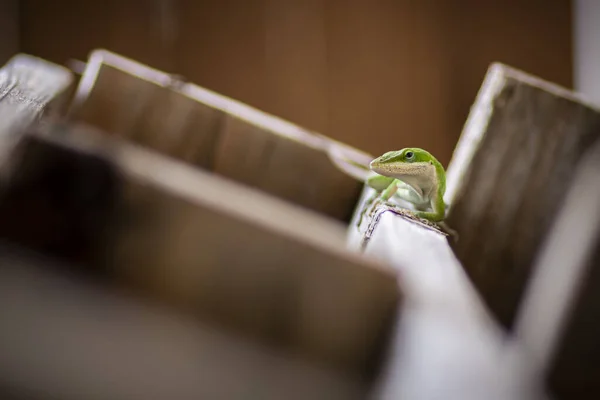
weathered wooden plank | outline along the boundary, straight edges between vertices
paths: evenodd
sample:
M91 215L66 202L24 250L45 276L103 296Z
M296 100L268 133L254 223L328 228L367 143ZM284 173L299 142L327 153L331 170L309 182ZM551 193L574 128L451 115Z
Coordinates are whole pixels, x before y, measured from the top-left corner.
M328 369L319 368L268 347L262 347L199 322L172 310L143 303L93 282L82 280L71 274L61 274L57 272L69 269L45 257L2 245L0 249L0 319L5 322L0 333L0 397L7 399L119 400L176 399L362 399L368 386L348 375Z
M159 75L161 80L154 76L147 77L148 71L142 67L141 73L137 64L133 63L132 71L128 71L129 64L119 65L118 61L112 63L104 61L103 54L93 53L83 72L74 101L69 113L71 117L102 129L108 133L121 136L169 155L177 156L181 159L207 169L211 169L213 162L212 156L216 143L218 132L224 116L219 110L215 110L179 92L176 80L169 81L167 73Z
M42 112L46 114L59 113L64 105L65 99L68 95L73 81L72 73L67 69L28 54L18 54L13 57L0 70L0 136L3 140L13 131L25 126L40 116Z
M389 269L346 252L344 224L257 191L91 129L48 124L24 137L12 160L13 173L0 204L0 235L34 248L87 266L152 297L168 302L237 332L283 348L321 363L366 376L375 369L377 357L400 297L395 278Z
M70 114L74 120L81 121L113 134L128 138L136 143L211 171L230 179L267 192L275 196L344 221L349 221L360 193L361 183L343 172L332 162L330 149L334 148L363 163L372 159L369 155L239 102L185 81L182 77L173 76L104 50L92 51L82 77Z
M68 70L57 65L26 54L18 54L10 59L8 63L0 69L0 176L3 180L9 172L6 159L18 139L17 132L25 128L44 114L48 115L59 114L72 86L72 74Z
M600 137L600 113L598 109L570 91L504 65L495 64L490 67L448 168L446 202L451 204L447 223L461 235L459 241L453 246L458 258L498 319L507 327L511 326L526 283L529 277L532 263L563 199L583 151Z
M308 140L295 140L283 139L279 136L258 126L249 124L240 118L227 116L219 140L219 149L215 156L214 171L223 176L248 185L285 200L322 213L345 222L349 219L354 209L360 193L362 183L344 172L332 161L333 154L344 153L344 158L361 159L352 148L328 140L315 137L310 140L316 141L313 146L307 146ZM330 152L330 147L335 149L336 153Z
M523 395L540 392L533 381L520 381L511 372L503 356L506 335L490 314L450 247L446 235L400 214L395 209L380 204L371 220L363 220L360 233L352 223L348 232L348 246L356 251L361 251L369 258L391 264L398 272L398 280L402 287L404 299L386 356L385 363L377 382L376 398L387 399L398 398L417 399L499 399L538 398ZM365 188L362 198L363 202L372 195L372 189Z
M516 324L515 337L526 351L535 368L532 373L534 378L545 380L556 399L600 398L600 383L597 378L600 367L600 345L597 340L600 335L600 303L598 295L600 291L600 182L600 142L584 153L566 197L550 233L536 262Z

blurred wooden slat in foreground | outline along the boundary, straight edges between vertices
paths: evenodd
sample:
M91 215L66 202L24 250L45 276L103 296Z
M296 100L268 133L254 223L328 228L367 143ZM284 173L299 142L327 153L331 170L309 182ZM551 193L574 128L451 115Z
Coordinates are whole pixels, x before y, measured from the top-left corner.
M461 235L459 241L453 246L459 259L492 311L504 326L511 327L535 258L563 200L583 152L600 137L600 111L573 93L555 85L504 65L495 64L490 67L448 168L446 202L451 204L447 223Z
M334 370L318 368L301 360L231 335L166 308L148 304L74 276L56 272L65 269L46 257L2 244L0 248L0 320L4 321L0 334L0 398L8 400L43 400L50 399L73 400L139 400L158 399L165 400L228 399L251 400L307 399L340 400L363 399L367 388L364 384Z
M11 64L1 71L2 86L7 89L0 101L0 114L8 116L0 122L4 140L0 188L0 237L66 262L70 269L104 281L108 286L145 298L148 303L168 305L174 311L192 316L206 324L220 327L238 337L253 340L294 359L309 361L317 368L324 367L363 387L377 372L382 351L401 297L393 271L348 252L345 246L345 226L339 221L214 174L92 127L60 121L61 108L51 108L67 92L72 76L69 72L38 60L35 65L25 64L21 70ZM49 117L32 124L44 112Z
M372 373L399 299L397 284L392 273L347 252L344 243L344 225L260 192L223 179L89 128L46 123L23 136L10 161L11 174L0 202L0 234L4 237L55 256L88 266L95 272L115 278L128 286L249 336L303 355L315 361L366 377Z
M81 121L149 148L286 200L343 221L349 221L363 183L341 172L331 160L331 151L340 152L362 164L367 164L372 156L219 94L185 81L180 77L170 75L105 50L96 50L91 53L79 84L69 115L74 121Z

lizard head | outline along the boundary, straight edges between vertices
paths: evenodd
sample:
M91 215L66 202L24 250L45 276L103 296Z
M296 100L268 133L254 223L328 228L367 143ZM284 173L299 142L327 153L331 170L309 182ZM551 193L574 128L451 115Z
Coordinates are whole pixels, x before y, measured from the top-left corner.
M388 176L392 176L399 173L408 172L415 168L420 169L426 164L430 164L434 157L428 152L419 148L405 148L401 150L387 152L374 160L370 164L370 169L377 173Z
M370 169L377 174L397 179L409 185L418 193L425 197L438 196L434 198L440 199L444 194L446 185L444 168L435 157L425 150L418 148L405 148L401 150L388 152L373 160L370 164Z

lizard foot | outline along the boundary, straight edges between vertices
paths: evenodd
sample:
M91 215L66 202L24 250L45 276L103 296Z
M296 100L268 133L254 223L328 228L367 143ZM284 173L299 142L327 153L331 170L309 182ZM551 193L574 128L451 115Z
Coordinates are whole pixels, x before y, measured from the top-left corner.
M377 198L373 203L371 207L370 211L368 215L371 220L373 218L378 207L382 204L391 207L396 207L395 205L383 199L379 198Z
M360 227L364 218L365 215L369 209L374 203L377 199L377 193L367 199L360 213L359 218L356 225L357 228L360 232Z

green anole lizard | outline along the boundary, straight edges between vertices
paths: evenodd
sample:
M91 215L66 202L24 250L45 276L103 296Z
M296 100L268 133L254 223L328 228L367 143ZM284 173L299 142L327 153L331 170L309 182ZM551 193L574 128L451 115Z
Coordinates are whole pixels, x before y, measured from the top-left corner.
M381 202L387 202L394 196L404 200L412 204L416 210L412 212L415 216L437 224L456 238L456 233L444 223L447 207L443 198L446 187L445 171L442 165L431 153L419 148L405 148L401 150L387 152L371 161L369 167L373 174L365 178L365 183L375 190L375 194L368 199L360 215L357 225L360 226L367 209L371 206L371 214L375 209L377 204ZM365 166L349 161L352 164L364 170Z

